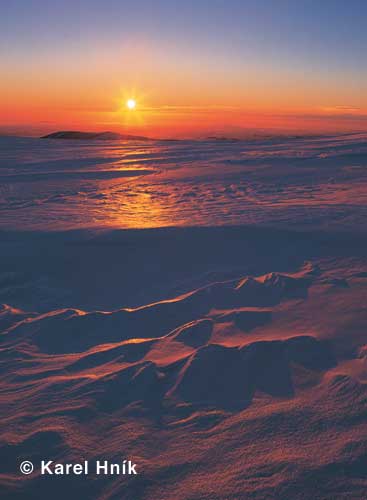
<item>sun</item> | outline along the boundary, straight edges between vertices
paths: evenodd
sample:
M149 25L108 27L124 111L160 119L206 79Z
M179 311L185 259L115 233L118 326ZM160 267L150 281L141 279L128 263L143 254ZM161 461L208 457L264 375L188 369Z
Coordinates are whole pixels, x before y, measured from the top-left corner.
M136 101L133 99L128 99L126 103L126 106L131 110L135 109L136 105Z

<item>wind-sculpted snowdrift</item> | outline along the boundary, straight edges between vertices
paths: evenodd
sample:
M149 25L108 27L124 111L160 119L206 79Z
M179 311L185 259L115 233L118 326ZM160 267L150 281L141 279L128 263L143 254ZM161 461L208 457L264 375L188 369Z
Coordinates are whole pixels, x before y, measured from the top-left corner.
M4 424L0 454L8 464L1 479L7 495L13 498L64 498L70 486L84 498L169 499L330 499L362 498L361 493L366 486L367 426L366 422L367 392L364 378L365 340L360 329L366 314L363 306L356 308L356 299L366 293L366 278L360 271L345 278L310 264L292 273L271 273L212 283L179 296L140 307L106 311L87 311L69 308L40 314L27 312L4 305L0 312L2 361L1 369ZM14 460L48 458L61 461L102 457L117 458L122 453L138 462L141 474L134 478L114 478L86 481L79 478L64 478L58 484L36 474L20 479L14 469ZM343 325L337 318L343 307ZM352 320L347 312L350 308L354 310ZM317 318L323 307L323 321Z

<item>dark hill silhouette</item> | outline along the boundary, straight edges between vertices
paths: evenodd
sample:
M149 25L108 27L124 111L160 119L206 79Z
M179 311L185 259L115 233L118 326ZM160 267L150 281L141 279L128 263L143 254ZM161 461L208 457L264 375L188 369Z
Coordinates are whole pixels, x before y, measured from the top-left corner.
M40 137L43 139L62 139L85 140L141 140L143 141L150 140L148 137L123 134L118 133L109 131L101 132L93 132L71 131L59 131Z

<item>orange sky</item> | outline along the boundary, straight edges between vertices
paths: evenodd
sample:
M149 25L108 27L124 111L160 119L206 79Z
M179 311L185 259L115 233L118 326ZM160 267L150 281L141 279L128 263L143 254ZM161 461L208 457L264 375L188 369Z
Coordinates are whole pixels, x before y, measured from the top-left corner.
M134 81L112 68L101 68L97 61L86 68L51 67L27 72L26 68L1 80L0 87L0 112L2 128L20 128L35 134L62 129L109 130L158 136L185 136L215 133L240 134L242 129L261 128L303 131L322 130L361 130L367 128L367 107L356 106L367 99L363 96L344 96L345 90L336 86L331 90L323 85L323 80L313 86L294 75L287 76L283 73L263 74L264 70L252 68L248 76L236 80L225 74L210 74L204 71L200 73L183 68L160 68L161 74L158 82L148 63ZM126 108L126 100L132 97L137 100L137 108L132 111ZM138 68L133 73L139 73Z
M363 130L367 128L367 110L360 107L337 105L338 100L317 94L313 89L302 89L298 86L296 92L285 86L269 86L258 87L251 81L241 89L240 85L227 88L224 81L218 90L206 84L204 98L200 93L204 82L192 80L185 85L173 82L172 74L158 89L154 82L143 82L141 86L123 85L111 78L111 82L100 82L92 76L93 83L88 83L82 75L72 78L73 85L53 74L43 75L43 81L36 81L31 77L21 85L3 81L1 85L0 112L2 128L24 129L33 134L63 129L108 130L157 136L192 136L206 134L228 134L241 135L241 130L257 128L303 131ZM135 110L126 109L127 98L136 98L137 105Z
M11 22L18 21L19 11L10 12L0 52L2 63L2 77L0 81L0 131L20 131L33 135L63 129L108 130L149 135L155 137L193 136L211 134L240 135L253 128L301 131L367 130L367 95L365 91L366 73L363 66L348 53L343 54L343 48L360 40L346 37L340 47L335 46L337 27L330 34L320 22L319 38L313 47L309 31L315 24L315 17L310 18L310 26L302 26L305 31L296 32L293 17L289 19L288 32L281 38L273 17L266 18L267 10L252 13L260 24L268 20L268 31L258 32L252 19L242 18L237 22L233 12L211 10L211 16L219 15L218 20L203 27L209 13L189 4L198 12L190 11L189 24L175 26L173 17L169 18L170 24L164 24L164 17L151 21L148 15L143 19L140 11L129 10L129 15L140 23L121 26L111 16L103 20L101 12L86 25L87 10L74 24L67 6L59 9L58 18L47 17L48 25L34 14L31 21L24 15L22 31L11 31ZM131 97L137 98L137 107L133 112L127 109L124 102ZM326 42L333 48L333 52L325 52ZM278 23L286 22L275 11L272 16L278 15ZM221 26L226 15L229 24ZM55 14L51 8L47 16Z

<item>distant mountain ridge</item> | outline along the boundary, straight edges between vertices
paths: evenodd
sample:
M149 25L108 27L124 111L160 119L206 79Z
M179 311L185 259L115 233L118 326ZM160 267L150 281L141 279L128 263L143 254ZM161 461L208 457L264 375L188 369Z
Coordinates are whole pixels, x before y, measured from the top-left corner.
M71 131L56 131L58 132L51 133L41 137L43 139L61 139L84 140L139 140L143 141L152 140L149 138L144 136L140 136L121 134L113 132L108 131L104 132L93 132Z

